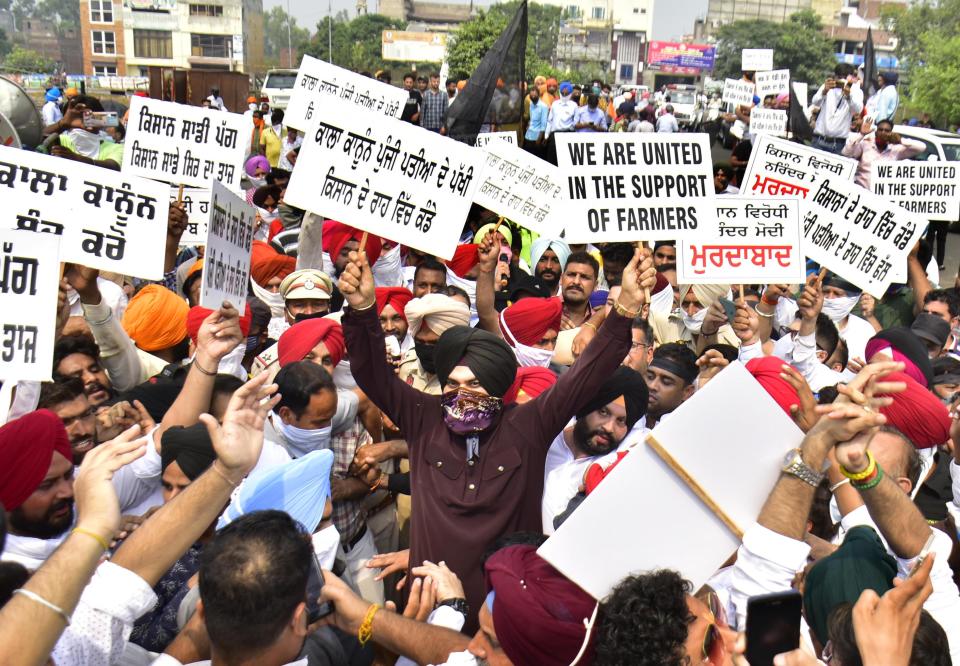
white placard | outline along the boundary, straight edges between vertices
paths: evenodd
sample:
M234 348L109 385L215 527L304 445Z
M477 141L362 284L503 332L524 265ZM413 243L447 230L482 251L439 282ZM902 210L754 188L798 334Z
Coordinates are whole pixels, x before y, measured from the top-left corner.
M0 380L15 380L50 381L52 373L58 294L59 256L60 237L50 234L33 234L28 232L2 230L0 234L0 261L3 265L0 269Z
M797 143L761 134L754 140L749 162L740 188L742 194L755 195L808 197L812 187L819 177L837 177L852 181L858 165L857 161L829 153Z
M771 95L776 96L789 93L790 77L790 70L786 69L766 71L756 73L755 78L757 94L762 101L766 96Z
M0 190L4 204L0 209L0 229L17 229L61 236L60 261L77 263L102 270L152 280L162 280L168 220L168 185L71 160L10 148L0 148Z
M742 60L741 71L749 72L750 71L755 72L768 71L773 69L774 49L742 49Z
M504 141L517 146L516 132L502 131L504 132L491 132L478 134L475 144L476 148L485 148L491 141L498 140Z
M203 277L199 305L212 309L218 309L224 301L229 301L242 312L249 284L253 227L256 215L255 208L242 199L215 180L212 184L208 230L205 246Z
M906 272L907 256L928 225L926 220L915 215L857 185L837 176L822 176L801 205L804 234L804 249L808 257L834 272L878 299L883 297L892 281L901 281Z
M564 221L562 195L562 181L558 168L505 141L491 141L484 149L486 155L480 181L474 193L474 202L525 227L538 234L551 238L559 238L563 228Z
M725 79L722 95L722 102L729 103L739 106L751 106L754 102L755 86L752 82L740 79Z
M558 133L556 137L558 163L564 183L565 239L571 243L679 239L715 228L713 201L715 195L709 139L706 134L586 133Z
M754 106L751 110L750 117L750 130L753 135L768 134L781 137L786 136L787 124L787 112L784 110L763 108Z
M382 115L398 119L410 94L407 90L369 78L305 54L302 59L288 104L284 120L286 125L305 132L314 122L318 114L330 118L330 107L326 106L330 99L339 99Z
M727 528L644 441L637 444L537 552L596 599L604 599L620 581L629 575L660 568L676 570L698 589L740 545L740 539ZM784 452L801 444L804 434L739 362L734 362L654 428L653 436L743 531L754 522L779 477ZM749 427L744 427L744 405L749 405ZM642 524L642 529L625 529L632 524Z
M805 82L800 82L794 81L792 84L794 92L800 105L805 110L809 104L809 99L808 84Z
M182 204L188 217L188 225L181 237L180 242L181 246L194 245L201 245L206 242L208 221L210 217L209 208L211 193L210 189L200 188L184 188ZM170 193L170 203L176 202L179 192L179 187L172 187Z
M253 127L242 115L135 96L131 101L123 161L121 171L178 185L208 188L210 180L219 180L232 190L239 191L244 159Z
M319 214L444 259L452 259L479 180L484 154L474 148L411 124L356 107L347 102L330 98L324 102L325 116L318 118L307 133L284 197L285 203Z
M871 182L874 193L899 205L909 211L929 220L939 220L954 221L960 218L960 169L953 163L910 161L877 161L872 165Z
M801 231L798 203L797 199L746 197L722 195L715 199L719 231L713 235L684 240L677 245L677 277L679 284L771 284L799 284L805 280L805 258L801 245Z

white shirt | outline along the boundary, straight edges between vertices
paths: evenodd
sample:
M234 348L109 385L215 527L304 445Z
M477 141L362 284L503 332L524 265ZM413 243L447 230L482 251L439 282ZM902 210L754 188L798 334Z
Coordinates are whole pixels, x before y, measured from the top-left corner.
M863 93L858 83L854 83L851 87L849 98L843 95L843 85L838 86L826 92L822 85L811 99L811 105L820 107L815 126L815 133L830 138L838 138L845 139L849 134L852 117L860 114L863 108Z
M44 126L51 125L60 121L64 117L57 103L52 101L47 101L43 106L41 112L43 120Z
M215 96L211 94L207 98L210 102L211 108L215 108L222 111L228 111L225 105L223 98L219 96Z
M656 131L659 133L674 133L679 131L679 127L676 119L674 115L669 113L665 113L657 120L656 127Z
M867 362L865 347L868 341L877 334L870 323L858 316L851 314L848 318L846 325L842 328L838 327L840 336L846 342L848 350L848 358L851 360L860 358ZM853 379L851 375L848 379Z
M565 440L565 432L561 431L551 445L545 461L544 486L542 501L542 524L544 534L550 535L555 531L553 523L554 518L565 511L569 502L578 492L587 468L603 456L591 456L576 458Z
M574 124L574 116L578 108L578 104L569 98L560 97L551 105L548 117L546 136L558 131L569 131L573 130Z
M281 151L278 163L278 168L289 171L293 170L294 166L287 157L287 154L303 144L303 137L298 134L294 141L290 143L288 136L285 135L281 142Z

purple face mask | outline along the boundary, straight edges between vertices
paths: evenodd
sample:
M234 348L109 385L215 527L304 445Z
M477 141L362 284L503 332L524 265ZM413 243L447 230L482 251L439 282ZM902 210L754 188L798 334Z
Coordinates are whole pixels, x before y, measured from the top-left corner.
M485 430L491 426L502 408L502 399L461 388L457 390L443 395L441 403L444 411L444 421L448 428L453 432L459 435L467 435Z

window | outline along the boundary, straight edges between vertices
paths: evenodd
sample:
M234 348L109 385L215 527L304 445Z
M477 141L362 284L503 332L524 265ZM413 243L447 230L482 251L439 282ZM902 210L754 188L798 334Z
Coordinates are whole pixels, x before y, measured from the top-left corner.
M134 56L142 58L172 59L172 33L168 31L148 30L143 30L133 29L134 41Z
M231 57L232 47L232 37L223 35L191 34L191 55L195 57L227 58Z
M189 4L189 12L191 16L200 16L219 17L223 15L223 7L219 5L201 4Z
M567 12L570 18L578 18L579 14L579 9L577 5L568 5Z
M110 64L101 64L93 63L93 72L94 76L115 76L118 74L116 65Z
M113 23L113 5L112 0L89 0L89 10L91 23Z
M111 31L91 31L92 53L100 55L112 55L116 54L115 33Z
M631 64L621 64L619 78L622 80L628 80L632 82L634 78L634 66Z
M592 18L596 20L600 20L604 19L605 13L605 7L592 7Z

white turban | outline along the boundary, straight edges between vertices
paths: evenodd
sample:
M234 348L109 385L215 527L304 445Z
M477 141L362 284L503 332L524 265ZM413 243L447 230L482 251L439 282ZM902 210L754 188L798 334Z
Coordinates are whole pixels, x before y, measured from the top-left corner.
M531 248L531 262L530 266L535 275L537 265L542 256L547 249L552 249L557 256L561 267L561 271L565 269L567 260L571 253L571 249L567 243L561 240L541 237L533 241Z
M416 336L424 321L430 329L438 335L455 326L468 326L470 321L470 312L466 304L443 294L428 294L419 298L415 298L408 302L404 309L408 325L409 335Z

